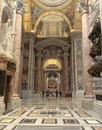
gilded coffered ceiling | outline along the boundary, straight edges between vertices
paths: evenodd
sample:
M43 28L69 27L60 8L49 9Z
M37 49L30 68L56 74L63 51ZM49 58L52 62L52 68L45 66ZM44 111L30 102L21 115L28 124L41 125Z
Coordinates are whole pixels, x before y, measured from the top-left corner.
M24 15L23 20L24 24L24 28L26 32L30 32L31 31L35 32L38 37L54 37L52 36L59 37L67 37L72 29L76 30L75 28L78 23L77 30L80 30L81 25L81 21L80 17L77 12L77 8L78 0L25 0L25 4L27 9L25 14ZM78 15L78 19L77 17Z

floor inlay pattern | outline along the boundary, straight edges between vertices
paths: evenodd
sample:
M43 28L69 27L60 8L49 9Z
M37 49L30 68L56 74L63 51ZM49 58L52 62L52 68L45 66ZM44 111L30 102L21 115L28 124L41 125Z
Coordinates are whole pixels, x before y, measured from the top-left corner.
M42 122L42 124L56 124L57 122L57 120L55 119L43 119Z
M24 109L20 109L22 110L19 110L11 114L10 116L20 116L26 112L26 110Z
M89 124L102 124L101 122L95 119L85 119L85 122Z
M81 117L90 117L90 115L83 111L76 111L77 114Z
M99 127L93 127L92 126L93 130L102 130L102 126L97 126Z
M67 98L60 98L60 100L59 101L57 97L56 99L55 97L50 99L48 98L44 99L29 99L29 103L25 98L25 103L22 104L23 107L9 113L0 117L0 130L102 130L102 118L100 119L98 115L97 117L95 112L95 114L90 113L90 112L85 110L81 108L78 101L77 102ZM31 103L30 101L31 100Z
M24 119L19 123L26 124L30 124L35 123L36 119Z
M75 119L63 119L64 124L79 124L79 122Z
M7 126L4 125L0 125L0 130L2 130Z
M4 118L0 120L0 123L11 123L16 119L8 118Z

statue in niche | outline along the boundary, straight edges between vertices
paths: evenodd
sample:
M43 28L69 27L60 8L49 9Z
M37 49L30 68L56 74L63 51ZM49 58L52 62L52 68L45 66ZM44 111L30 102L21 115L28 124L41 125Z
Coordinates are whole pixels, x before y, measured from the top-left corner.
M66 33L67 34L69 26L68 28L68 26L66 22L67 21L62 21L62 27L61 32L62 30L62 35L63 37Z
M12 23L11 19L10 20L9 18L7 22L2 24L1 31L1 42L0 43L3 45L1 45L4 52L8 53L9 54L13 53L12 52L12 44L11 46L12 42L11 32L12 30Z

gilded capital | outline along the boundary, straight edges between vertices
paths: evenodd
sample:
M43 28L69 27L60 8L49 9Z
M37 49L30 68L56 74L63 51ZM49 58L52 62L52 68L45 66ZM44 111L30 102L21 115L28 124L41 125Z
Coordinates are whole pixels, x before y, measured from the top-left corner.
M80 0L79 3L77 11L82 14L89 11L89 7L87 1L85 0Z

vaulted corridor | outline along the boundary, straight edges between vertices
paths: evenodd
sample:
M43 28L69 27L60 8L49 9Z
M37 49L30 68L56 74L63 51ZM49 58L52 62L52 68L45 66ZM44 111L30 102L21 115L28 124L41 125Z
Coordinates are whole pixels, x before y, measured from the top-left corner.
M102 0L0 0L0 130L70 130L102 130L102 58Z

